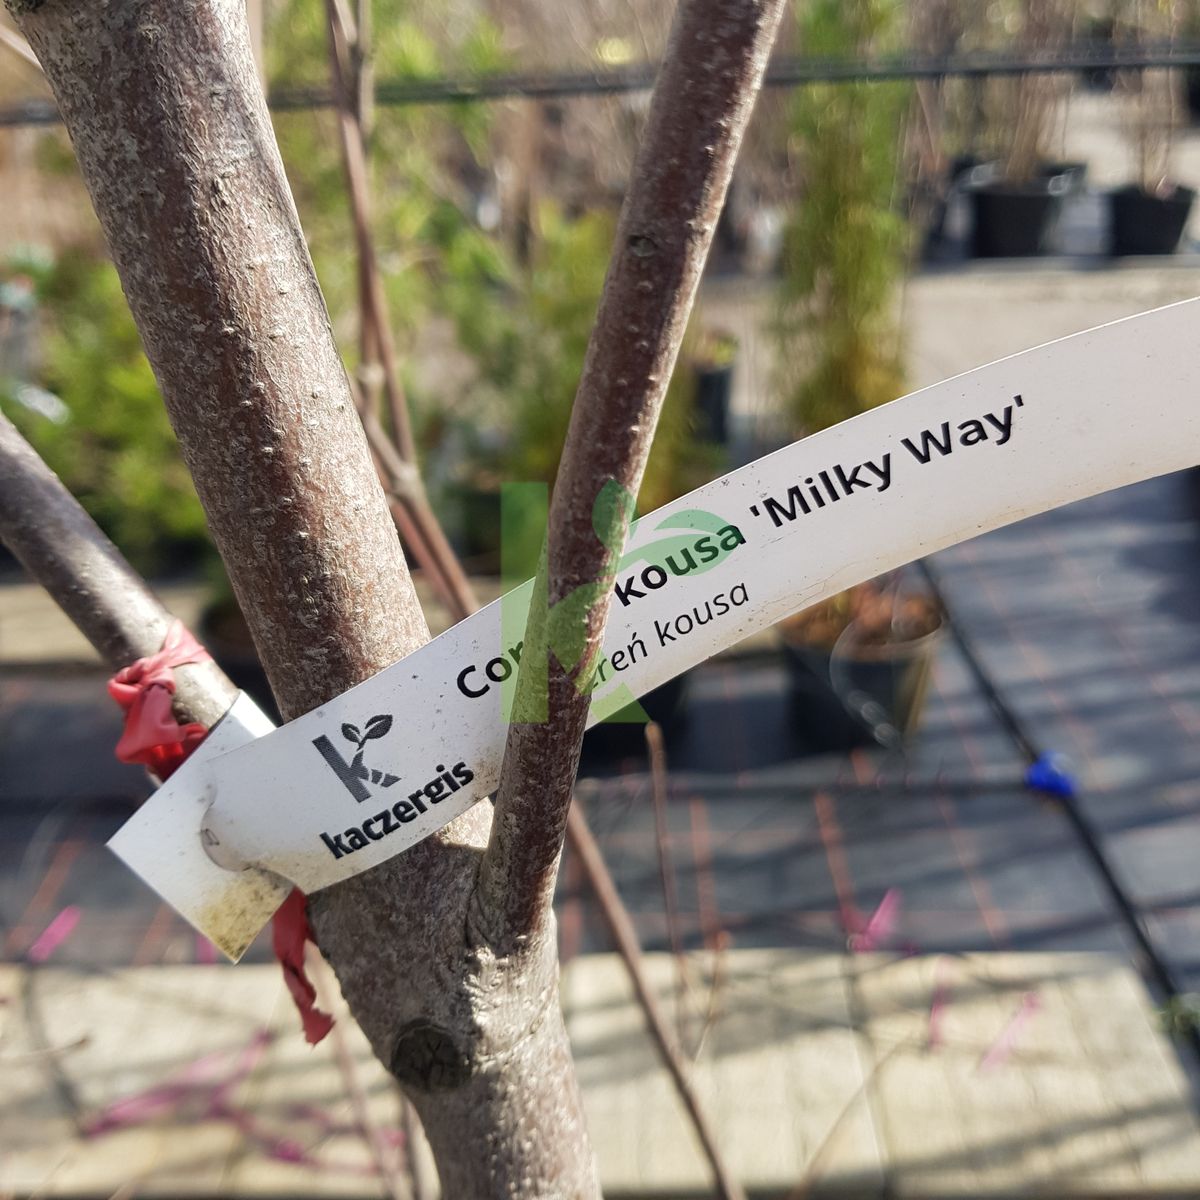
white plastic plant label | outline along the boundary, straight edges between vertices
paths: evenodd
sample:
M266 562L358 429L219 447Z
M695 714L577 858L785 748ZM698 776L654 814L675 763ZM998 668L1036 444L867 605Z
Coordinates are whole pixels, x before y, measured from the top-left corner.
M1200 462L1200 357L1189 352L1200 331L1200 300L1192 300L1114 323L1010 357L912 394L771 454L639 520L631 531L616 578L602 661L592 691L592 723L747 635L863 580L1022 517ZM318 710L237 749L188 762L142 810L187 813L187 820L162 820L114 838L114 848L217 944L234 955L271 916L279 891L239 895L239 907L213 908L213 889L174 879L169 894L152 862L194 852L200 841L196 812L208 805L204 824L224 863L270 872L313 892L382 862L428 835L496 789L506 733L502 691L521 663L520 633L531 590L529 583Z
M210 800L206 770L212 759L267 735L276 726L245 693L239 693L234 703L187 760L121 828L108 842L111 849L221 950L236 961L291 890L291 883L255 868L230 872L217 865L204 847L200 827Z

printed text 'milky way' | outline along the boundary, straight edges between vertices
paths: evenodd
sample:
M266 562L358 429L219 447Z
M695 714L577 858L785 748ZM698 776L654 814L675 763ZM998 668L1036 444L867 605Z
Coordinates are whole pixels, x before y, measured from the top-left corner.
M834 504L861 490L886 492L892 483L892 454L888 451L877 460L869 459L849 467L839 463L816 472L790 487L784 498L768 496L750 508L752 515L768 515L776 527ZM923 429L914 437L902 437L901 444L918 463L924 465L953 453L956 447L969 447L980 444L1005 445L1013 435L1014 410L1024 406L1022 395L1016 395L998 414L989 412L953 425L948 420L936 428Z

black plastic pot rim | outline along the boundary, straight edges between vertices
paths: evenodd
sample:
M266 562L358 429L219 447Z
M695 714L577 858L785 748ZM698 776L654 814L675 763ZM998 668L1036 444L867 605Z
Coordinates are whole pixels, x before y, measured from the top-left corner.
M1036 197L1057 198L1066 194L1070 190L1065 175L1054 175L1017 183L999 177L968 185L970 191L998 197Z
M901 639L881 645L862 645L851 642L849 648L836 650L839 657L865 662L878 663L915 655L936 645L945 632L945 621L928 633L915 638ZM810 650L833 655L837 644L833 647L822 646L789 636L781 631L780 636L785 647L798 651Z
M1175 204L1181 202L1193 202L1196 196L1196 190L1179 182L1172 185L1172 190L1168 195L1163 195L1157 192L1151 192L1134 183L1130 183L1113 189L1109 193L1110 197L1131 196L1137 196L1148 201L1158 201L1164 204Z

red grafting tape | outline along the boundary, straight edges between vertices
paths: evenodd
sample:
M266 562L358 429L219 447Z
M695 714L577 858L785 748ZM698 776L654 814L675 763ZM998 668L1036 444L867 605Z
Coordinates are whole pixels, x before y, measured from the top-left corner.
M208 730L199 723L179 724L172 710L172 699L175 691L174 668L187 664L212 661L209 653L179 621L175 619L169 627L160 650L125 667L109 680L108 691L125 713L124 730L116 748L116 756L121 762L145 764L159 779L165 779L176 770L205 736Z
M199 723L179 724L172 710L172 699L175 693L174 668L184 665L212 661L210 654L178 619L168 627L161 650L154 654L137 660L108 680L108 692L125 712L124 730L115 750L119 761L144 765L160 779L168 778L203 740L209 730ZM314 1046L332 1029L333 1018L315 1007L315 991L305 972L304 943L313 940L304 893L296 888L280 908L273 921L273 948L282 968L287 986L299 1011L306 1040Z
M273 918L272 935L274 952L282 967L286 983L301 1016L305 1038L310 1045L316 1045L328 1034L334 1023L333 1018L316 1007L316 995L315 990L305 971L304 955L306 942L314 941L307 915L307 897L298 887L290 893Z

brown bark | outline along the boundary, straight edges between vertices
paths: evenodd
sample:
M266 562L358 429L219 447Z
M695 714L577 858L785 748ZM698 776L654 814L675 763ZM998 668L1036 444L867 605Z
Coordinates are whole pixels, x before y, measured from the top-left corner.
M510 726L491 840L481 873L478 909L487 938L498 947L513 948L542 934L548 916L590 698L548 650L549 623L537 600L545 595L549 609L610 572L610 552L593 527L594 508L603 488L615 481L629 496L637 494L653 434L745 127L758 92L784 0L681 0L620 221L599 311L588 349L550 509L547 551L535 588L515 706L520 711L539 683L526 664L547 661L547 720ZM607 586L587 610L582 662L598 654L612 594ZM624 544L630 513L608 536Z
M159 650L171 621L170 614L6 417L0 413L0 537L27 570L46 589L112 669L117 670ZM227 711L237 691L213 663L177 668L174 710L179 720L211 726Z

